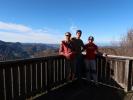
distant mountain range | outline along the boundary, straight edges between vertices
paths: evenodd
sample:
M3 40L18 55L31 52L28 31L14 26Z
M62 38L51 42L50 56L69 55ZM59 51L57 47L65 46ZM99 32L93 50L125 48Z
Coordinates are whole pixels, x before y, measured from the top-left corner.
M42 57L47 56L56 55L58 54L59 44L51 44L35 43L28 43L12 42L5 42L0 40L0 61L7 60L23 59L27 58ZM103 43L96 43L100 48L103 47L112 47L112 45L111 44Z
M57 51L57 50L59 46L60 45L54 44L50 44L34 43L26 43L14 42L16 43L10 42L5 42L0 40L0 60L9 60L18 59L31 58L36 57L33 55L38 55L35 53L42 52L51 50L53 51Z

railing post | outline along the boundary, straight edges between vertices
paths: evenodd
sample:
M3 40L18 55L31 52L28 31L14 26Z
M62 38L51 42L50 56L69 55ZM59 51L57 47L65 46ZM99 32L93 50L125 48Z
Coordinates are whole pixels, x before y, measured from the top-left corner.
M128 90L128 83L129 79L128 81L129 77L129 60L126 60L125 67L125 81L124 79L125 83L124 81L125 85L126 85L124 90L127 92Z
M132 73L133 75L132 70L133 64L131 59L129 62L129 67L128 80L127 87L127 91L131 91L132 89L132 77L133 79L132 75L133 77Z
M119 62L115 61L115 65L114 72L114 76L115 80L119 81L118 80L118 63Z
M52 86L52 80L51 82L52 78L51 73L52 73L51 68L51 60L48 60L51 58L47 59L47 90L50 91Z
M0 99L5 100L6 100L6 93L5 89L4 85L5 87L5 83L4 80L5 82L4 76L5 78L4 74L5 76L5 72L3 68L1 68L0 69ZM2 65L0 65L0 67L2 67Z
M46 92L47 88L47 80L48 82L47 77L47 63L45 58L42 62L42 92Z

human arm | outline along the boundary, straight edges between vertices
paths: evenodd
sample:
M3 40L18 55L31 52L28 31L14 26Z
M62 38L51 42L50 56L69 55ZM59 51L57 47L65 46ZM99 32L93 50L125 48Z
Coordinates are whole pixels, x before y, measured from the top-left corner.
M81 52L85 51L86 47L81 39Z
M60 45L59 51L59 55L64 55L64 51L63 44L63 40Z

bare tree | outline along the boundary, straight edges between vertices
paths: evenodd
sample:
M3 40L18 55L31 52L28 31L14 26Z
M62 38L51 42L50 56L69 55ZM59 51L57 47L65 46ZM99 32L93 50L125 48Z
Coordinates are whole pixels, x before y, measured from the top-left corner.
M121 55L129 56L133 56L133 29L130 29L127 33L127 35L123 37L120 43L120 51L119 51Z
M99 51L104 52L108 54L114 55L127 56L133 56L133 29L130 29L125 36L124 34L123 37L119 40L122 40L118 43L120 44L115 44L117 43L113 42L112 41L113 45L112 47L103 47L99 49L101 50Z

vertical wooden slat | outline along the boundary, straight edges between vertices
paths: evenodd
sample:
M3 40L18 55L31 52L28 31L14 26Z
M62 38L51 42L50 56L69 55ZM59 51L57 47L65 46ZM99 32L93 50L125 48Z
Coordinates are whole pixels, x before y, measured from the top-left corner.
M116 64L115 60L112 60L112 64L113 74L113 78L115 81L115 74Z
M64 57L64 81L66 81L66 59Z
M113 65L113 61L111 59L110 66L110 79L112 79L114 75L114 70Z
M68 81L68 70L69 62L66 58L65 60L65 80Z
M65 77L66 81L68 81L68 69L69 63L67 59L66 58L65 70L65 74L66 72Z
M98 79L101 83L102 77L102 59L98 58Z
M60 85L61 83L61 59L58 59L58 79Z
M0 99L2 100L6 100L5 96L6 96L4 88L4 77L3 70L4 72L2 65L0 65L1 69L0 67Z
M36 76L35 77L36 83L35 81L36 85L36 90L38 90L38 62L36 62L35 65Z
M26 82L25 75L25 65L23 63L19 65L20 75L20 91L21 99L23 97L24 98L26 93L24 92L26 91L25 88L25 80Z
M48 91L52 89L53 83L53 73L52 66L53 60L52 62L51 56L48 60L47 67L47 81L48 85L47 83ZM51 60L50 61L50 59L51 59Z
M125 73L125 62L123 60L122 65L122 71L121 75L122 73L121 77L121 82L124 83L124 74L123 73Z
M102 59L99 59L99 77L101 83L102 80Z
M42 70L42 65L43 65L41 60L40 65L40 77L41 81L40 79L41 83L40 81L41 93L42 91L43 86L43 82L42 79L43 81Z
M18 69L18 65L16 64L15 66L15 63L13 68L12 66L13 79L13 90L14 98L17 98L19 95L19 78L18 75L19 77L18 73L19 75Z
M107 78L108 82L111 80L112 72L112 61L110 60L108 60L107 68L107 72L106 72L108 76Z
M121 83L123 83L124 79L123 81L124 77L123 73L125 72L124 68L125 66L124 65L124 61L122 61L120 65L121 68L119 68L120 72L121 71L119 77ZM121 70L120 70L120 69L121 69Z
M116 82L118 79L118 69L117 71L118 65L118 63L115 59L115 63L114 72L114 76Z
M105 70L106 78L106 79L107 84L110 80L111 76L111 66L110 59L109 61L106 57L106 72Z
M5 67L3 70L3 75L4 87L4 94L5 100L7 100L7 96L6 89L6 83L5 79L6 81L5 74Z
M37 64L37 87L38 91L42 92L41 91L41 63L40 60Z
M54 63L55 63L54 69L55 67L55 86L59 85L58 84L58 69L57 60L56 58Z
M51 71L51 83L50 81L51 85L51 88L55 87L54 86L54 59L52 57L51 60L49 62L50 67Z
M25 66L25 88L26 90L25 91L27 95L25 96L29 97L31 92L31 88L32 80L32 68L30 63L26 63Z
M42 62L42 91L46 91L47 83L47 64L45 60Z
M114 77L114 69L113 62L110 58L110 79L113 79Z
M129 68L128 81L128 85L127 83L128 87L127 85L127 91L131 91L132 89L132 75L133 73L132 72L133 68L132 70L133 66L132 60L130 60L129 63Z
M99 60L97 56L96 60L96 64L97 74L97 79L99 82Z
M104 58L102 58L102 81L105 82L105 73L106 69L104 68L106 68L105 63L106 65L106 62Z
M13 69L11 67L11 77L12 89L12 97L14 100L14 83L13 78L14 80L13 75Z
M131 65L132 69L131 76L131 90L133 90L133 59L131 62L132 64Z
M108 77L108 72L107 74L108 68L108 60L105 58L104 62L105 60L105 69L104 74L105 72L105 79L107 83Z
M5 70L5 80L6 94L6 99L8 100L12 100L13 99L12 94L12 87L11 74L11 66L9 65L4 66L6 67Z
M32 84L31 90L33 94L33 96L35 92L37 87L35 86L37 86L36 83L37 81L36 80L37 76L36 78L37 75L36 70L36 62L32 62L31 66L32 68L32 81L31 86Z
M128 91L128 83L129 71L129 60L126 60L125 67L125 83L124 81L125 85L125 89L123 90Z
M56 87L56 83L55 72L55 58L53 61L53 77L54 87Z
M62 84L63 82L62 81L63 73L62 75L63 71L62 69L63 65L62 61L64 60L60 59L60 78ZM72 67L74 67L73 65Z
M120 79L121 81L120 77L121 78L120 76L122 68L121 63L122 62L118 60L117 63L117 76L116 74L117 78L117 82L120 83Z
M62 81L64 84L65 80L64 81L65 78L65 66L64 62L65 64L65 59L62 59Z
M51 61L49 59L51 58L47 59L47 90L50 91L52 87L52 84L51 79L52 81L51 76L52 78L51 73Z

